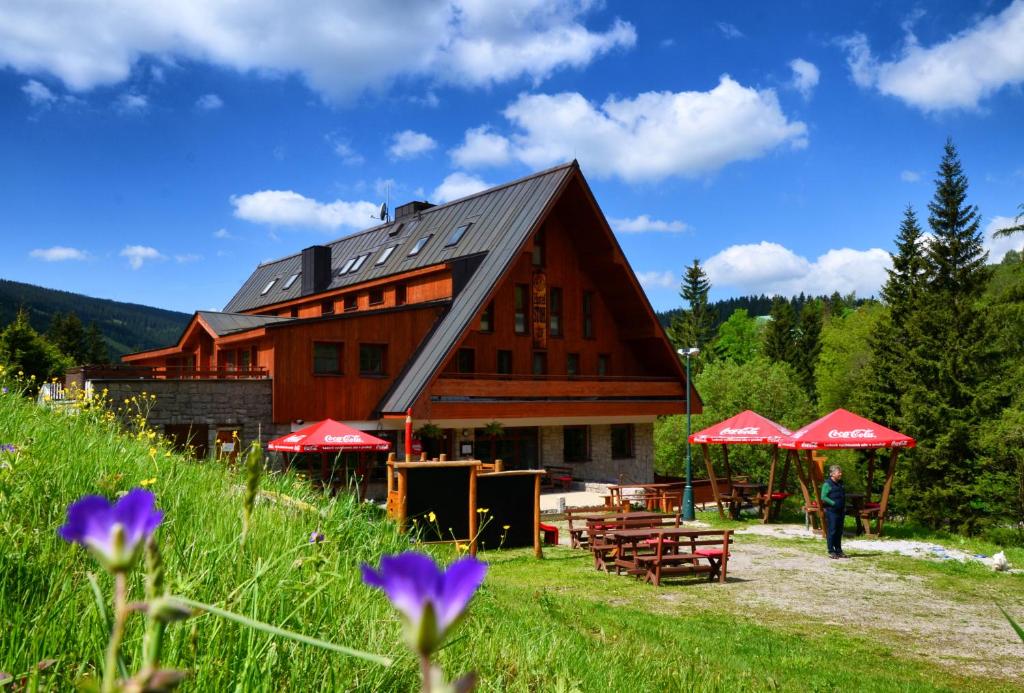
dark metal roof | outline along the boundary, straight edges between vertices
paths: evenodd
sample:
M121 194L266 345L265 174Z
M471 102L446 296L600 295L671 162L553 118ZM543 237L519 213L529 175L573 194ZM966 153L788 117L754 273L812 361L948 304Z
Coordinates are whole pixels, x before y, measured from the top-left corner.
M547 200L576 165L572 162L378 226L330 242L332 278L326 292L432 265L443 264L465 256L508 250L510 244L518 246L533 227ZM285 289L288 279L301 271L301 252L284 258L259 265L223 310L226 314L258 309L264 306L301 298L301 277ZM370 253L358 271L339 276L339 271L349 259L366 254ZM456 245L446 248L447 237L457 227L468 222L473 223ZM432 233L431 239L416 256L408 257L409 251L418 239ZM383 250L394 245L399 245L381 265L376 264Z
M261 327L274 323L289 322L291 318L208 311L197 311L197 315L203 318L204 322L214 331L217 337L221 337L231 334Z
M477 313L493 287L504 274L518 251L542 219L543 214L556 197L577 166L576 161L483 193L458 204L474 203L473 214L480 214L479 221L467 232L460 245L474 239L459 255L467 255L487 251L479 265L463 288L453 299L450 309L422 343L378 406L380 412L402 412L412 405L448 355L467 325ZM452 214L450 218L453 222L470 217ZM449 223L445 230L455 227L456 223Z

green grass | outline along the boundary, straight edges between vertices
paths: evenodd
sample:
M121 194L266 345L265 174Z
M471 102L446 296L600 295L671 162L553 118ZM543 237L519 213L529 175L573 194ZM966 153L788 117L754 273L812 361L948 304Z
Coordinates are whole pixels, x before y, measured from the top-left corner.
M204 691L411 690L418 688L418 667L401 642L399 622L383 595L360 584L358 565L410 547L375 507L356 503L347 495L327 500L294 476L269 476L262 487L278 495L277 502L260 501L245 548L240 546L242 477L217 463L197 463L176 455L150 457L150 441L120 434L93 416L51 413L11 395L0 397L0 441L24 447L0 473L0 668L19 676L47 658L58 661L37 679L41 690L68 690L101 664L108 631L90 590L88 573L100 572L86 552L57 538L67 504L87 492L114 496L150 478L166 518L158 534L173 592L321 639L394 657L396 665L386 668L262 634L207 614L169 627L164 661L191 672L183 689ZM479 671L483 691L561 691L676 690L719 691L961 690L979 683L902 655L900 645L797 619L768 622L754 614L737 613L726 586L697 583L656 588L593 570L588 554L554 548L542 562L519 550L484 554L492 569L454 640L437 658L450 677L469 670ZM130 670L137 662L142 631L139 617L134 618L124 648ZM319 527L328 541L320 546L307 544L309 533ZM988 690L1022 690L1005 681L984 682ZM449 547L430 547L437 557L452 559ZM141 578L136 573L131 595L141 597ZM109 596L110 579L99 574L100 585Z

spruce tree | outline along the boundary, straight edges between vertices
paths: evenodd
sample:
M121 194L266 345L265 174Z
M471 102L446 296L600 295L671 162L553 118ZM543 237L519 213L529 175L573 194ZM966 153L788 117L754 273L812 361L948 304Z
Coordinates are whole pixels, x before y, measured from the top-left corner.
M775 362L794 363L796 328L796 316L791 303L781 296L776 296L773 300L770 315L771 319L766 327L764 341L764 353L766 357Z
M674 317L669 329L670 338L677 349L697 347L706 355L714 335L715 317L708 304L708 295L711 284L698 259L694 259L693 264L686 269L681 286L680 295L688 307Z
M8 371L15 373L22 372L25 379L35 376L34 384L29 388L29 392L35 392L37 386L53 377L62 377L66 368L71 365L69 360L54 346L32 328L27 311L21 307L16 317L0 334L0 361Z
M95 323L90 323L85 336L85 352L80 365L85 364L106 364L110 362L109 350L101 332Z
M821 349L821 335L823 320L823 305L820 300L812 299L805 302L800 312L800 319L791 355L791 364L794 368L799 381L807 393L811 401L815 402L817 398L817 392L815 376L815 368Z
M73 311L63 315L57 312L53 318L46 336L49 341L76 364L83 364L87 349L87 337L86 332L78 316Z

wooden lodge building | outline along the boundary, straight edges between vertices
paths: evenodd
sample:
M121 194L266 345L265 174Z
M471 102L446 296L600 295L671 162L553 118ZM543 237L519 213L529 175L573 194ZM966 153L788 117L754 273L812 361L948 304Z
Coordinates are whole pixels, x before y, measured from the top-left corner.
M575 161L440 206L414 201L396 208L395 220L257 267L221 313L197 311L176 345L125 356L121 370L91 376L116 396L146 388L159 394L151 422L175 436L188 429L208 445L240 428L251 438L258 427L263 439L330 417L391 440L401 457L406 411L411 408L416 428L430 422L444 434L421 442L431 456L502 458L510 469L572 464L576 479L650 481L653 474L653 423L656 416L685 412L685 372ZM496 421L504 425L501 437L487 436L486 425ZM692 411L701 410L700 398L693 392Z

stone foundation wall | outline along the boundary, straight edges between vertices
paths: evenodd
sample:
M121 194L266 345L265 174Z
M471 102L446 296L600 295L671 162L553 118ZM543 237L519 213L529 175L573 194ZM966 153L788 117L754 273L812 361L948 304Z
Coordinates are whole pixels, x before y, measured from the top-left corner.
M611 425L591 425L589 434L590 440L590 460L586 462L564 462L563 427L541 427L540 432L540 465L565 465L574 469L574 477L585 482L597 482L616 483L620 481L644 483L653 482L654 474L653 466L654 456L653 424L647 423L634 424L634 454L633 458L611 459Z
M134 396L155 395L148 419L150 426L161 431L165 425L205 424L209 426L208 447L213 449L218 429L236 430L243 443L254 440L258 435L264 443L276 436L279 427L272 425L272 383L271 379L241 380L92 380L96 392L106 388L115 407Z

